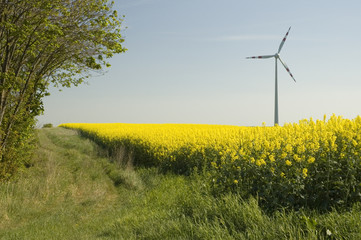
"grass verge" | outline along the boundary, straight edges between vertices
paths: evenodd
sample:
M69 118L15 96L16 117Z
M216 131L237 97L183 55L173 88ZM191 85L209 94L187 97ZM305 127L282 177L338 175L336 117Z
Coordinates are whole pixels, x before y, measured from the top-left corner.
M357 204L349 211L342 212L334 211L324 214L303 211L277 212L272 215L265 214L258 206L257 200L253 198L245 200L234 194L226 194L216 198L212 196L209 186L203 180L202 176L196 175L188 177L171 174L162 174L155 168L124 169L99 156L97 146L88 140L80 137L73 131L60 128L38 130L39 147L31 167L21 172L9 182L0 183L0 239L361 239L361 205Z

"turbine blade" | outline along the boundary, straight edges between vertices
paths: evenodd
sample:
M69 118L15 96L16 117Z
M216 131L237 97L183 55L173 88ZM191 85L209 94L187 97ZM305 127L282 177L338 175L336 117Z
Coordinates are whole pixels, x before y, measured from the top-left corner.
M275 55L264 55L262 56L256 56L248 57L245 59L263 59L275 57Z
M290 26L285 36L280 44L278 51L279 54L285 42L291 28Z
M278 58L287 71L295 82L296 82L296 81L291 72L290 71L290 70L286 64L281 60L282 59L278 57Z

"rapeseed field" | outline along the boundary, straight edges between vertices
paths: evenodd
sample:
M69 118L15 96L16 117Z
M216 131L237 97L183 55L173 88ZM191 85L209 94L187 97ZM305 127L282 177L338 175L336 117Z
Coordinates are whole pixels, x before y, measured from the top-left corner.
M335 207L348 207L353 203L361 200L361 116L351 120L342 117L333 115L329 119L317 120L302 120L298 123L269 127L264 126L256 127L249 127L218 125L184 124L126 124L122 123L102 124L69 123L59 125L63 127L76 129L111 152L121 148L132 156L134 165L155 166L181 174L190 174L195 171L203 172L205 181L211 182L214 194L220 194L231 191L239 194L243 197L257 196L260 203L271 209L282 207L299 209L306 207L326 210Z

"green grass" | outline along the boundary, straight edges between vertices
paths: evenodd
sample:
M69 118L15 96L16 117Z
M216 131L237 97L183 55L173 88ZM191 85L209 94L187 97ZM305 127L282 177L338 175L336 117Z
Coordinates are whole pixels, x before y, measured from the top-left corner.
M257 200L253 198L245 200L234 194L227 194L215 197L211 193L211 189L202 176L196 175L189 177L171 174L163 174L156 168L123 168L100 156L98 147L90 141L80 137L73 131L60 128L38 130L39 147L32 161L32 167L24 170L8 182L0 183L0 239L361 239L361 205L357 204L349 211L320 214L314 211L303 211L277 212L271 215L264 213L258 206Z

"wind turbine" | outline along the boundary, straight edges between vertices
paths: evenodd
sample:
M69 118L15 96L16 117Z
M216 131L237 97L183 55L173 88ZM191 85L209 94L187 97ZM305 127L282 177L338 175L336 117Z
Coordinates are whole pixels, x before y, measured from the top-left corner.
M284 44L291 28L290 26L285 36L281 42L277 53L273 55L269 55L257 56L247 57L247 59L258 59L275 58L275 106L274 125L278 124L278 88L277 69L277 61L279 60L285 68L295 82L297 82L296 81L289 69L287 65L281 60L280 55L279 55Z

